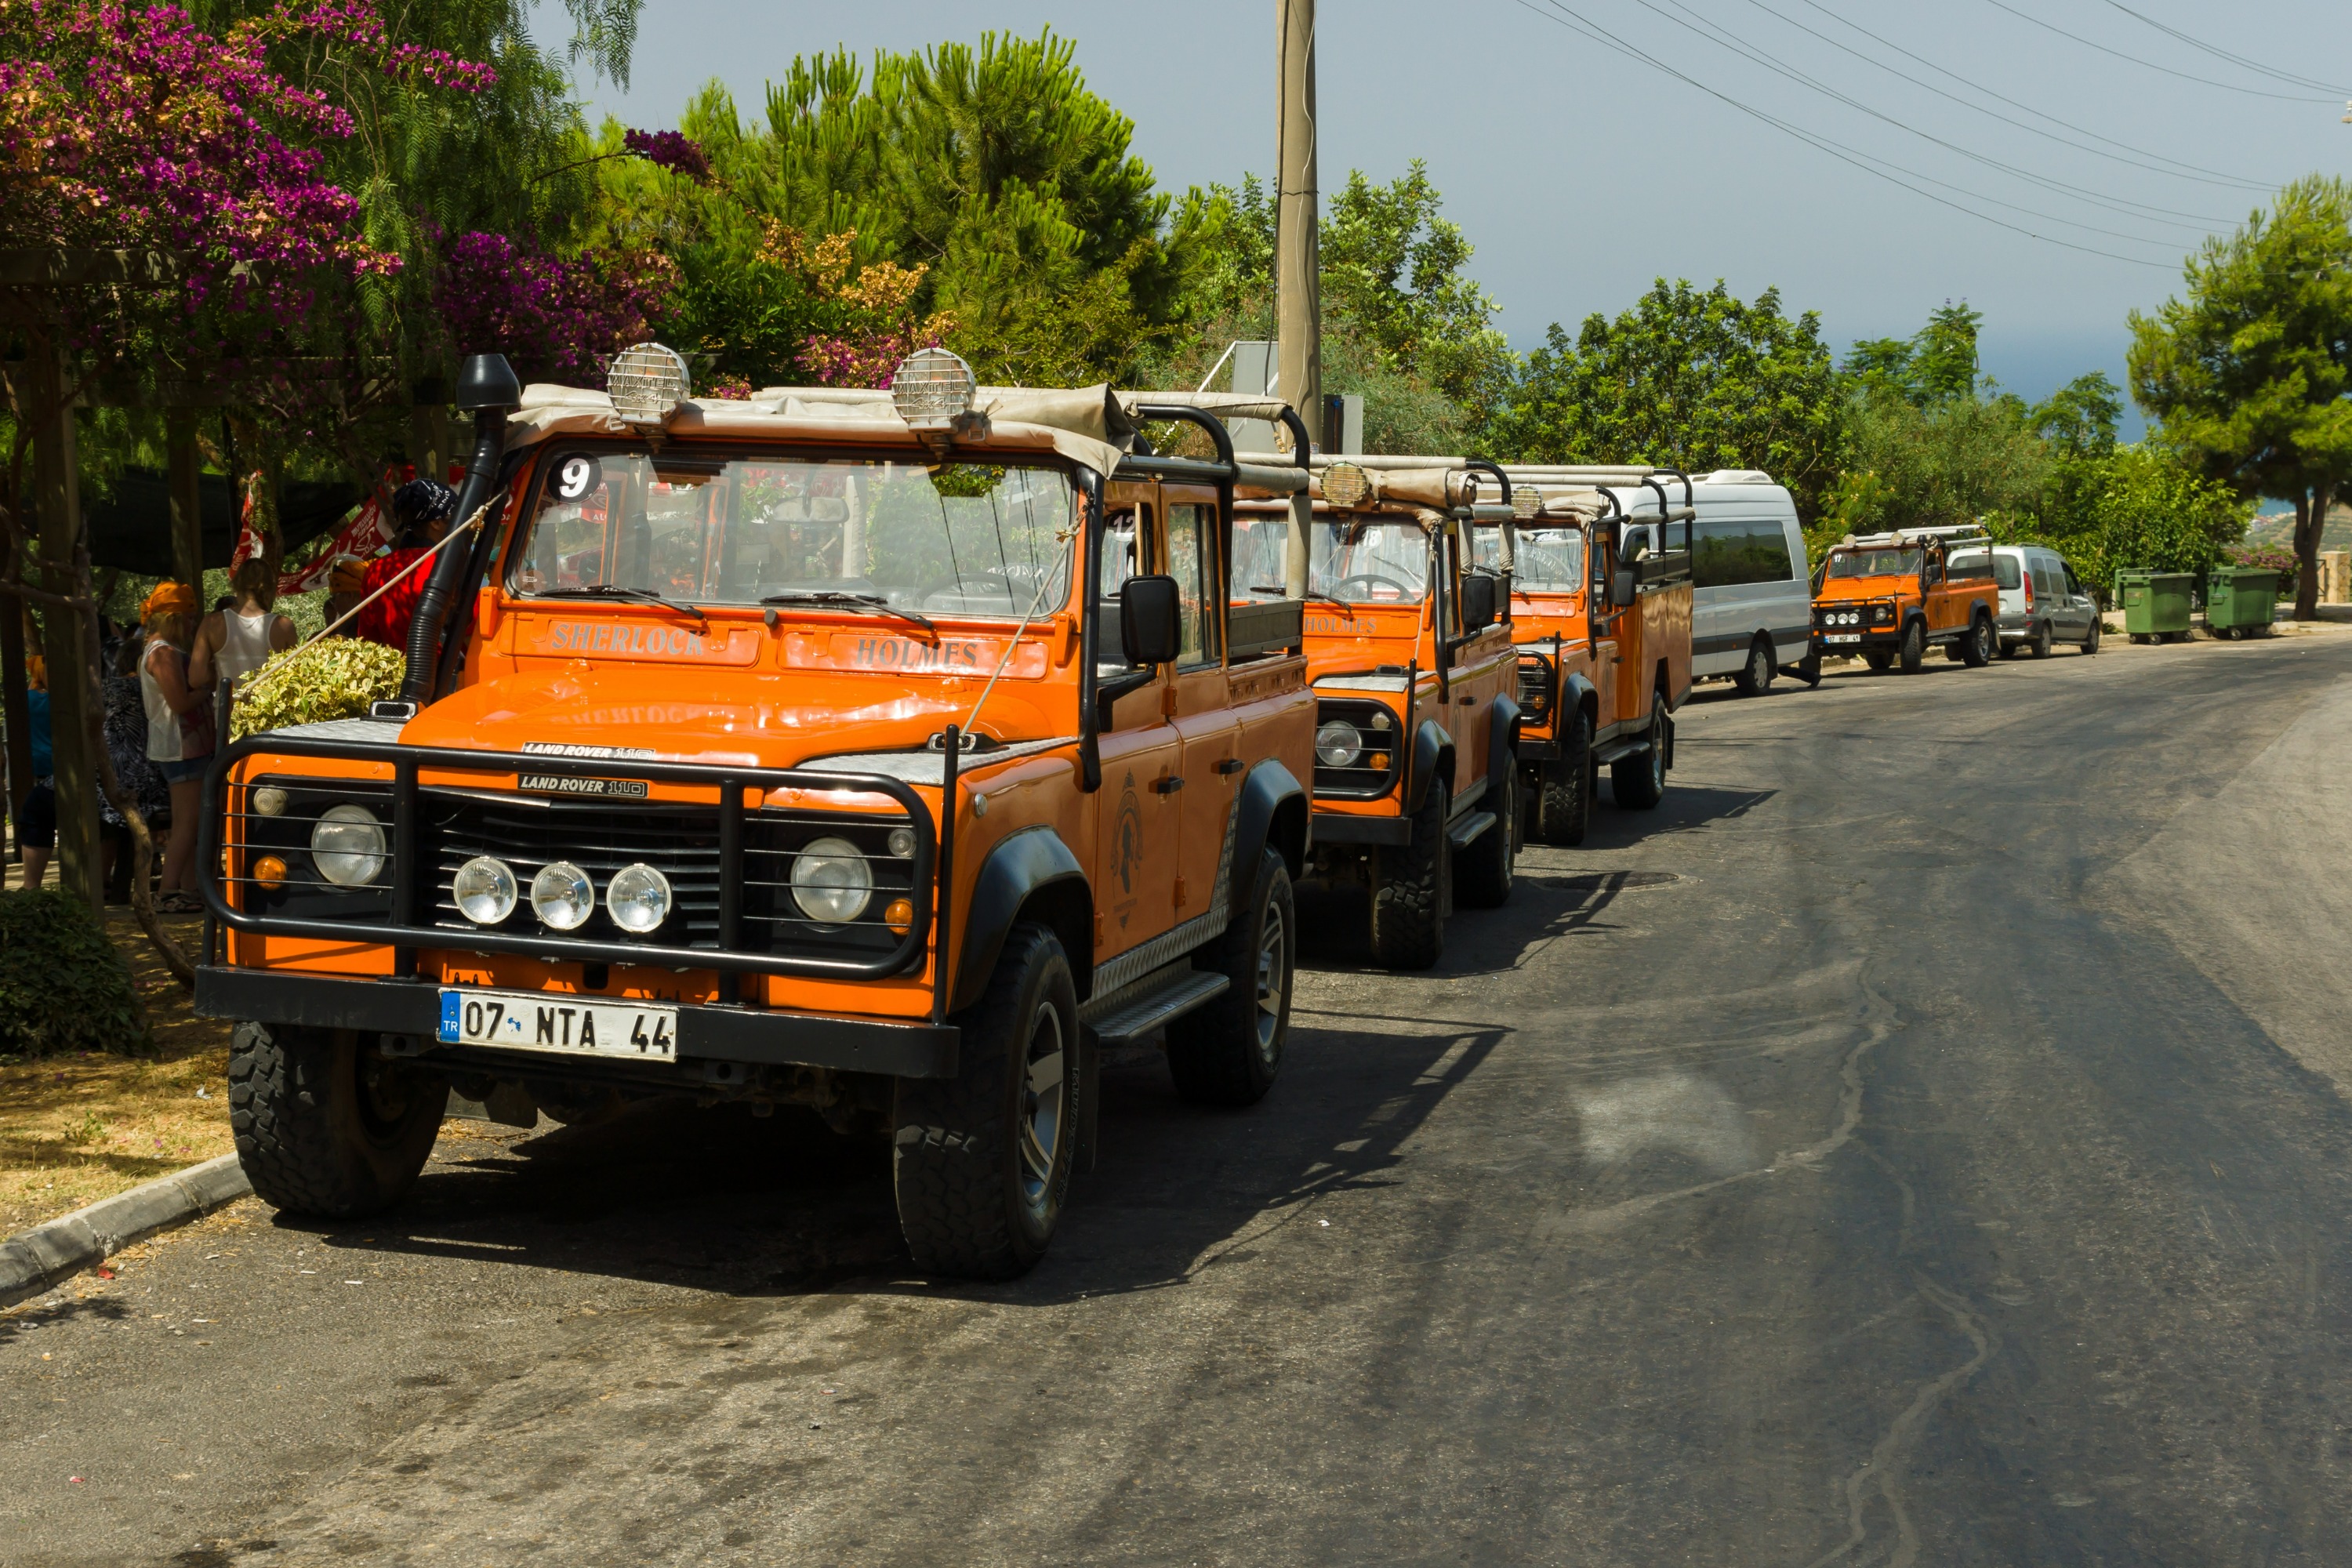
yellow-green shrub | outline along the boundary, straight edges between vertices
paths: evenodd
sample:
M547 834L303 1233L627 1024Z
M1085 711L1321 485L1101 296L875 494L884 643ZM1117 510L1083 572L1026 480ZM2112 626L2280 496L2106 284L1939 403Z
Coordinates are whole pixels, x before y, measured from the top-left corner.
M231 739L305 723L365 716L373 701L397 698L406 665L402 652L375 642L346 637L330 637L274 657L238 690Z

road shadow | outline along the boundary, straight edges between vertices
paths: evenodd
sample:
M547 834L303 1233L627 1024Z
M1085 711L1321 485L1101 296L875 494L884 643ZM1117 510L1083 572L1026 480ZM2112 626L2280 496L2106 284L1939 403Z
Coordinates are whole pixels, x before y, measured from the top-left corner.
M1509 1031L1483 1023L1356 1021L1336 1014L1296 1016L1283 1077L1265 1102L1241 1110L1206 1110L1180 1100L1158 1050L1122 1050L1103 1064L1099 1162L1077 1176L1054 1249L1028 1278L998 1285L930 1281L916 1275L898 1229L886 1140L843 1137L798 1107L759 1119L740 1105L700 1110L685 1101L648 1103L610 1122L516 1138L446 1133L410 1197L390 1214L347 1225L280 1215L275 1223L332 1247L552 1272L574 1280L612 1278L744 1298L785 1298L847 1289L1037 1303L1162 1288L1189 1279L1328 1191L1382 1182L1404 1142Z

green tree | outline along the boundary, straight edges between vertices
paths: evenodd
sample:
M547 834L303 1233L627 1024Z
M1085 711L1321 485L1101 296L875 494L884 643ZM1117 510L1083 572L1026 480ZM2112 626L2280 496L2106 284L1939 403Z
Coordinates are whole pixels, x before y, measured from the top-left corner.
M679 128L703 146L718 178L699 186L619 159L599 164L611 234L656 242L678 263L684 277L676 330L731 375L755 382L801 379L809 373L805 340L824 334L824 291L757 266L778 224L814 242L848 236L857 268L884 263L919 276L909 309L952 320L950 341L987 379L1030 384L1124 378L1151 344L1174 332L1190 284L1213 249L1210 202L1158 192L1150 167L1131 153L1132 122L1087 89L1069 42L1047 30L1033 40L986 33L977 47L950 42L919 53L876 52L870 69L845 51L795 59L767 92L765 125L747 124L730 96L714 82L688 105Z
M2105 590L2119 568L2135 565L2203 575L2243 535L2253 504L2220 482L2207 478L2163 442L2153 440L2091 454L2060 452L2053 461L2046 496L2030 528L2010 530L2056 548L2083 579Z
M1791 489L1802 516L1819 511L1839 470L1844 416L1843 390L1814 312L1786 316L1777 289L1768 289L1749 304L1730 294L1721 280L1706 289L1660 279L1633 308L1612 320L1597 313L1586 319L1575 341L1555 323L1491 423L1491 449L1513 460L1556 462L1649 462L1693 472L1725 468L1762 468Z
M2268 213L2257 210L2233 236L2210 239L2185 265L2186 299L2170 299L2151 316L2133 311L2129 363L2133 398L2161 425L2166 438L2207 475L2248 499L2265 494L2291 499L2295 510L2296 616L2307 620L2316 613L2318 544L2329 501L2352 492L2352 187L2338 178L2313 176L2283 189Z
M2015 397L1948 397L1918 406L1901 395L1865 389L1855 394L1849 406L1847 468L1835 491L1827 537L1911 527L1948 526L2031 516L2039 506L2049 474L2050 448L2032 426L2030 409Z
M1927 402L1973 396L1977 391L1979 363L1978 341L1982 314L1963 302L1957 305L1949 300L1931 313L1929 321L1914 341L1912 364L1921 395Z
M2120 391L2104 372L2094 371L2071 382L2032 410L2032 427L2064 456L2099 458L2114 451L2116 444L2116 427L2121 411Z

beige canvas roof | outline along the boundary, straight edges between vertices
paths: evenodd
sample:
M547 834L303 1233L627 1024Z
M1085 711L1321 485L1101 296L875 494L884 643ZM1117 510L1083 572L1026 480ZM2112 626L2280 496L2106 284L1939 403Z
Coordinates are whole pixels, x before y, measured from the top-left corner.
M990 420L983 446L1012 451L1051 451L1108 477L1131 448L1139 425L1133 410L1146 404L1174 404L1199 407L1223 417L1276 417L1287 405L1277 400L1231 395L1122 390L1100 385L1074 389L982 387L972 405ZM794 439L905 446L918 440L897 413L888 390L823 386L763 388L746 399L686 399L661 422L664 432L676 435L736 435L764 439ZM605 393L550 384L532 384L509 420L509 447L528 446L559 434L628 435L636 427L621 418ZM1243 483L1269 493L1293 492L1304 482L1297 469L1244 466Z

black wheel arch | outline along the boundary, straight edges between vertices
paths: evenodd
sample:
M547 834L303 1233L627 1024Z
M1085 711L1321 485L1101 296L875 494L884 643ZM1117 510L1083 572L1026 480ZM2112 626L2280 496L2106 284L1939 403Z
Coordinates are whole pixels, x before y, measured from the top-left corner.
M1066 953L1078 999L1083 1002L1090 995L1094 946L1091 889L1081 863L1061 837L1050 826L1035 826L1016 830L993 847L982 865L969 905L950 931L956 979L949 1010L959 1010L980 1000L1012 930L1023 921L1037 921L1054 931Z
M1492 702L1488 763L1486 775L1490 788L1496 787L1496 781L1506 781L1516 777L1516 755L1521 710L1514 699L1507 695L1498 695Z
M1570 674L1563 683L1559 710L1562 715L1574 709L1581 708L1589 717L1597 720L1598 704L1597 690L1589 679L1580 672Z
M1254 876L1262 850L1269 846L1281 854L1294 880L1303 874L1310 822L1309 794L1278 760L1264 759L1255 763L1244 778L1234 809L1237 814L1232 875L1237 888L1245 875Z
M1407 814L1419 809L1431 779L1443 775L1451 790L1455 783L1454 741L1434 720L1423 720L1413 737L1410 775L1404 805Z

